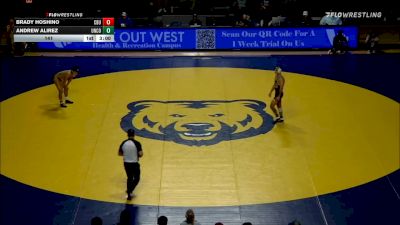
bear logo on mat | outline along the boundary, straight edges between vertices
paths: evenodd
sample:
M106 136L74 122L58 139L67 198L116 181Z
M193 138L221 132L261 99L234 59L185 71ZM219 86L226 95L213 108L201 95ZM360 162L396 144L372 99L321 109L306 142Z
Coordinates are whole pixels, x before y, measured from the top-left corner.
M247 138L266 133L272 129L273 125L273 118L265 112L266 104L263 102L255 100L234 100L228 101L218 100L196 101L161 101L150 100L129 103L127 108L131 111L121 119L121 128L126 131L129 129L134 129L137 136L164 141L170 141L189 146L204 146L213 145L225 141Z

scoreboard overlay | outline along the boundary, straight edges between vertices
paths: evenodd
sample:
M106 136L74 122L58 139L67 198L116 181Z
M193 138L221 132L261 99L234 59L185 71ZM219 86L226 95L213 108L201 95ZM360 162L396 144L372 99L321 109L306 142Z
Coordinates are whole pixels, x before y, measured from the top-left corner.
M14 38L14 42L114 42L114 18L108 17L103 18L15 18Z

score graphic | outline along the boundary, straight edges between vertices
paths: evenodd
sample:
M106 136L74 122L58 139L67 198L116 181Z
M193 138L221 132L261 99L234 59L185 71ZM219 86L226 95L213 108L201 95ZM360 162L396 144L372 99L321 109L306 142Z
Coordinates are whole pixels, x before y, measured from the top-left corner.
M102 34L114 34L114 18L103 18L103 25Z
M112 26L113 28L114 24L114 18L103 18L103 26Z
M114 42L114 18L110 17L105 18L17 18L14 33L14 41L17 42Z

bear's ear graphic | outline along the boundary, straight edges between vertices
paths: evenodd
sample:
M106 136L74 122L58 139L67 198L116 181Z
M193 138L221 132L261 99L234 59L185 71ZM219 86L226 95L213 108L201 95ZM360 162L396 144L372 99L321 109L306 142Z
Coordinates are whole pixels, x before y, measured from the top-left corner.
M135 102L128 105L128 107L131 111L132 115L132 125L138 133L139 137L141 131L146 131L147 133L162 134L160 127L164 124L166 119L165 116L167 108L167 104L165 102L155 101L142 101L140 102Z
M253 100L236 100L238 101L233 101L228 104L228 107L230 114L231 121L234 126L236 126L236 130L232 133L235 134L241 133L244 137L246 132L255 132L249 130L259 129L264 123L266 119L265 117L266 113L263 111L266 106L264 102ZM249 134L249 136L253 136L254 135Z
M266 106L266 104L264 102L255 100L239 100L232 102L235 103L235 102L243 105L250 108L254 109L258 111L260 110L262 111Z
M147 101L142 101L138 102L133 102L127 105L128 109L132 111L133 112L137 112L143 109L151 106L156 103L157 103L159 102Z

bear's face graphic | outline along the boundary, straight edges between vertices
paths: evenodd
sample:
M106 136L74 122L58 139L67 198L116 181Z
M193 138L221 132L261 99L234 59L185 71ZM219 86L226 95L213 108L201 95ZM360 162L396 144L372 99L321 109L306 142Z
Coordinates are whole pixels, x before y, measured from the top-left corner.
M133 102L128 105L129 113L121 119L121 127L126 131L129 129L134 129L137 136L159 140L169 141L190 146L199 146L216 144L222 141L225 141L250 137L265 133L272 129L273 126L272 117L264 111L266 104L262 102L254 100L242 100L224 101L220 100L204 101L145 101Z

